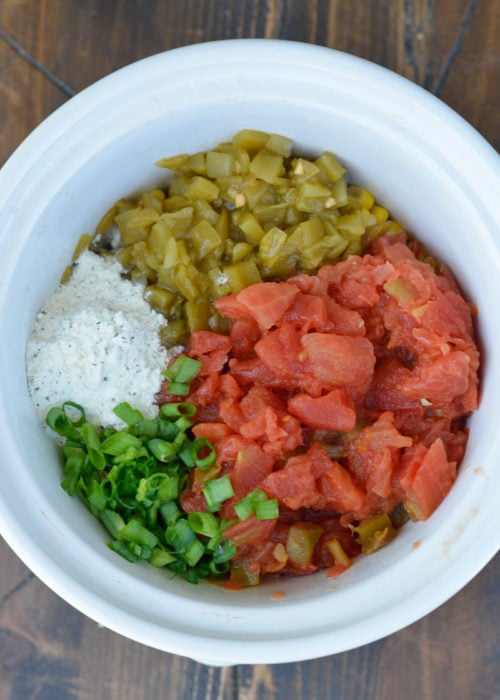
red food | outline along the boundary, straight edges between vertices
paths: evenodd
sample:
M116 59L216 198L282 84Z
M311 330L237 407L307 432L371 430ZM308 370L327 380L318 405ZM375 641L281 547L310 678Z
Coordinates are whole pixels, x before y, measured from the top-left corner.
M206 331L193 332L188 345L187 354L202 361L201 374L194 380L189 398L198 408L198 422L192 432L213 442L221 472L230 476L235 494L221 505L220 516L235 519L234 504L257 488L279 502L279 517L260 521L253 515L230 526L224 534L238 546L235 558L241 575L251 578L268 573L307 574L321 567L336 575L348 567L361 548L350 527L369 517L391 514L397 504L403 504L412 519L428 519L451 488L468 439L463 420L477 407L479 354L474 339L471 307L463 300L449 272L440 273L417 257L418 246L407 244L404 233L376 238L367 256L352 256L334 266L323 266L316 275L298 275L285 282L264 282L214 302L217 310L231 320L228 336ZM193 480L180 497L185 510L205 509L201 487ZM175 400L164 392L163 400Z
M280 320L298 294L298 289L293 285L286 283L281 283L267 282L248 287L242 291L237 296L237 301L244 306L250 316L255 319L260 326L266 329L270 328Z
M406 497L405 506L411 517L416 520L426 520L435 510L449 491L456 477L456 465L449 462L443 442L438 438L428 449L417 467L410 484L406 490Z
M356 413L352 402L344 391L337 388L324 395L315 398L305 393L297 393L288 400L288 409L290 413L298 418L308 427L333 431L349 431L355 428L356 422Z

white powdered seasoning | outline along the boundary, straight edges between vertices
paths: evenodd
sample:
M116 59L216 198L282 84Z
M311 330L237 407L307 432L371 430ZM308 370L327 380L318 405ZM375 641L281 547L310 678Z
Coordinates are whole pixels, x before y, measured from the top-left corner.
M69 281L65 284L60 284L38 314L27 348L27 369L29 390L43 422L50 408L69 400L82 405L90 422L107 426L123 427L123 423L113 414L113 407L126 400L150 419L158 414L154 398L161 386L162 374L168 360L168 352L160 345L159 330L166 321L162 315L152 310L143 297L143 286L129 281L121 277L122 268L118 262L87 251L80 256Z

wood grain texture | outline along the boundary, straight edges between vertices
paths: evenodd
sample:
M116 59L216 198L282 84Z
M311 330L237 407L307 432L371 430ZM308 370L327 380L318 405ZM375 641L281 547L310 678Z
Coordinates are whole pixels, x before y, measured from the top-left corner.
M500 148L499 106L500 30L500 0L199 0L0 0L0 164L38 123L72 95L104 75L142 57L179 46L210 40L241 37L279 38L320 44L349 52L388 67L433 92L470 121L494 147ZM278 700L282 698L350 700L496 700L500 699L499 601L499 559L494 560L460 593L426 618L379 642L346 653L302 663L267 666L238 666L226 669L209 668L181 657L152 650L97 626L47 590L0 539L0 700L187 700Z

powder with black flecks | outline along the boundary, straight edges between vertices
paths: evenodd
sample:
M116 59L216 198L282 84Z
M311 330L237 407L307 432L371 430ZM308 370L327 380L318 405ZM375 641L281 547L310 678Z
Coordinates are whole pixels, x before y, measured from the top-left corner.
M158 409L154 399L161 386L162 375L170 356L179 352L179 347L168 352L160 345L159 330L167 322L162 315L152 310L143 297L144 286L121 277L123 270L117 261L86 251L79 257L69 282L59 285L37 315L32 333L27 344L27 371L29 391L43 422L49 409L69 400L79 404L85 409L87 419L95 424L119 428L124 426L112 411L119 402L127 401L149 418L156 417Z

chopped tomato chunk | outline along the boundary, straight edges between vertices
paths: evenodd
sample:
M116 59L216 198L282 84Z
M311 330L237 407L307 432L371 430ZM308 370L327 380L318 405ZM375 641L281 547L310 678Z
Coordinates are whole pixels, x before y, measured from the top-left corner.
M202 362L202 369L191 385L190 399L197 409L193 435L212 441L216 455L215 473L229 477L234 493L220 505L219 516L232 522L223 535L237 546L231 575L233 582L254 586L265 573L304 575L321 568L336 577L350 566L352 558L389 542L395 534L395 515L403 509L415 521L429 518L450 490L466 448L468 434L463 422L478 405L479 353L475 341L471 310L448 271L441 273L417 257L418 245L408 244L404 233L377 237L365 256L351 256L334 266L326 265L313 275L299 274L285 282L263 282L213 302L216 308L229 319L229 335L199 330L190 337L187 353ZM179 498L185 511L207 510L198 469ZM369 546L355 536L379 522L387 524L372 533ZM164 385L159 401L177 401ZM236 514L246 512L248 498L250 515L239 521Z

